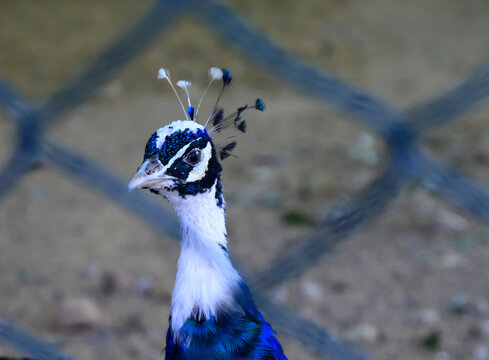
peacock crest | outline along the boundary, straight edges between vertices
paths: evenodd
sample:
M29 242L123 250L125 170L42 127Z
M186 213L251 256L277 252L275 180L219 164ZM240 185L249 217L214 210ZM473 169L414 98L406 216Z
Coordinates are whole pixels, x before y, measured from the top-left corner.
M186 96L187 104L186 107L171 79L169 70L160 67L157 78L167 80L177 99L184 113L186 120L198 122L200 108L205 97L209 89L214 82L221 81L222 84L214 105L203 126L209 134L218 133L227 128L234 128L245 134L247 127L246 120L241 116L247 109L255 109L260 111L264 111L265 105L262 99L257 98L252 106L247 104L240 107L235 111L225 116L223 107L219 107L219 102L225 89L231 85L232 81L232 76L228 70L215 67L211 67L208 72L209 82L202 94L196 108L192 104L190 97L190 92L191 82L184 80L180 80L176 82L177 87L183 90ZM236 145L236 141L232 140L219 148L219 156L222 161L230 156ZM145 153L148 154L155 150L155 146L156 138L151 144L149 140Z

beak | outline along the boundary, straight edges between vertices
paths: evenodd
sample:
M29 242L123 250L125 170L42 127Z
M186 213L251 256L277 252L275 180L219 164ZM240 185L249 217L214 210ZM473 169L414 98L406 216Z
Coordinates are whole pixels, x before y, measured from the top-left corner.
M177 178L164 174L164 169L160 161L154 158L150 158L143 162L143 163L128 184L128 191L130 192L138 188L143 188L160 187L166 182L173 180L177 180Z

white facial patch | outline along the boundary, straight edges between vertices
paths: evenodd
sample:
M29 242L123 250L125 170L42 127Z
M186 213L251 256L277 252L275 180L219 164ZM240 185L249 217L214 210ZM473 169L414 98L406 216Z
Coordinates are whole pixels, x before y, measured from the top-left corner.
M202 152L202 159L200 163L196 166L193 169L189 174L186 180L184 181L188 182L192 182L197 181L201 179L205 176L208 166L209 161L212 155L212 151L211 144L212 143L208 142L205 148L201 150Z
M192 182L200 180L205 174L207 170L209 161L212 155L212 149L210 141L202 151L202 159L200 163L196 166L194 168L189 174L185 182ZM179 159L183 157L188 148L192 145L193 142L190 143L181 148L170 160L167 165L163 167L159 173L163 174L169 169L170 169L174 162Z
M171 167L175 161L183 156L192 143L191 141L190 143L181 148L169 161L167 165L162 169L162 173L165 173L167 169L171 168Z

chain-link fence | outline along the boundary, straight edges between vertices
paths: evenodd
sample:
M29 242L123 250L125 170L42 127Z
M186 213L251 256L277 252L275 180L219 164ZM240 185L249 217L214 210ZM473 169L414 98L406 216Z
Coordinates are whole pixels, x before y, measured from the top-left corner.
M278 329L327 358L339 360L365 360L371 358L329 333L325 328L270 300L264 292L305 271L327 253L332 252L337 244L348 237L357 227L380 216L390 202L403 187L414 181L445 198L450 202L484 221L489 221L489 193L478 184L440 163L422 151L419 141L426 132L463 114L489 94L489 65L484 66L455 88L447 91L438 98L405 113L400 113L381 100L339 79L332 74L310 65L277 46L274 42L252 26L241 16L225 5L211 0L157 0L140 21L100 55L81 75L61 88L39 106L31 104L4 81L0 80L0 106L17 127L18 140L14 153L0 171L0 200L10 191L20 177L27 175L32 167L40 163L54 167L94 189L143 219L160 232L177 240L180 234L177 219L155 201L136 193L127 193L126 181L73 150L50 141L47 131L95 89L111 78L132 59L142 54L157 36L168 29L182 14L189 13L201 21L246 57L282 80L351 115L362 122L383 139L390 154L389 162L384 171L350 202L305 237L270 261L269 267L257 274L250 274L235 260L252 288L259 306L269 321ZM0 318L0 341L29 355L41 360L66 358L53 346L35 338Z

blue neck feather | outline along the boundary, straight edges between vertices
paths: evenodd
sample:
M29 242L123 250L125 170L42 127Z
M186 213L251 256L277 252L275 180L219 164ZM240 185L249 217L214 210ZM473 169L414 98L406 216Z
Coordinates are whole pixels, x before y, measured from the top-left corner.
M241 282L240 286L236 289L234 297L236 301L243 310L242 312L223 309L214 317L208 320L201 320L193 318L188 319L179 332L177 342L175 336L170 326L167 333L167 343L165 360L196 360L200 359L213 360L227 359L232 360L287 360L271 326L265 321L257 309L245 284Z

